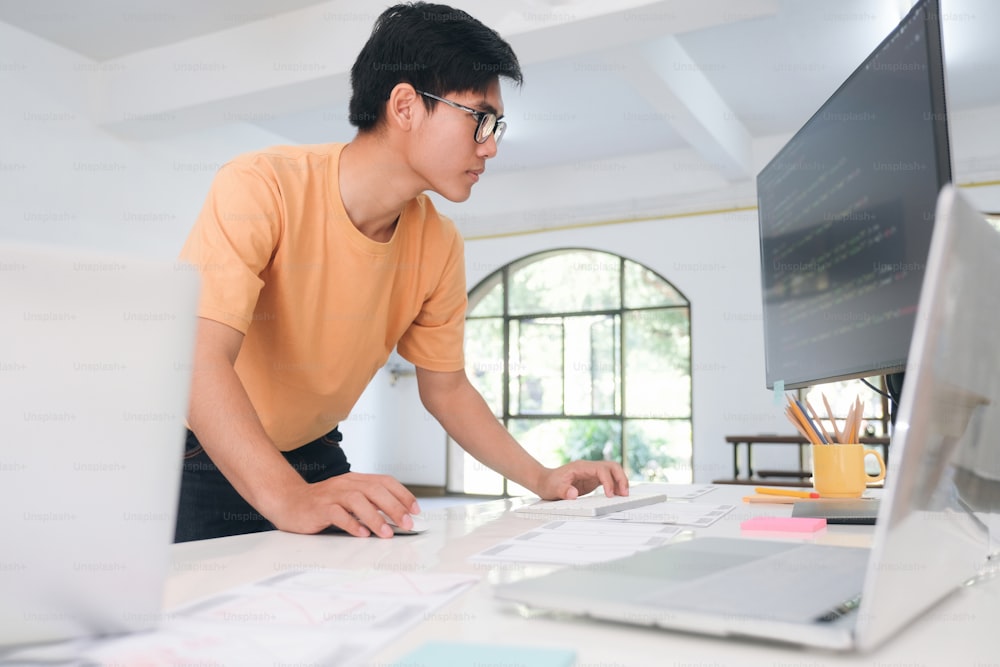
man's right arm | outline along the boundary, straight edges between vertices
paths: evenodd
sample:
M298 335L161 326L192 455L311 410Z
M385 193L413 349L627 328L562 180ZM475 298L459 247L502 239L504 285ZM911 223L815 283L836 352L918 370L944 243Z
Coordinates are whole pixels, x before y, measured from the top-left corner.
M189 423L208 455L240 495L279 529L299 533L317 533L333 524L356 536L369 536L369 531L361 522L372 528L375 534L388 537L393 534L377 510L381 509L403 528L410 527L409 513L418 513L415 497L396 480L387 476L349 473L313 484L307 483L288 463L267 435L234 368L235 362L243 341L243 333L224 324L199 317L189 411Z

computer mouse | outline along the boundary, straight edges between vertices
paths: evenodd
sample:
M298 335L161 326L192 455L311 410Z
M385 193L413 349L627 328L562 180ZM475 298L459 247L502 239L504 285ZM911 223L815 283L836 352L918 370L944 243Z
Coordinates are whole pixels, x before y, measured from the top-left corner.
M413 525L412 529L408 530L397 526L393 520L383 512L382 516L392 529L395 535L411 535L423 533L427 530L428 526L426 520L422 517L418 515L410 515Z

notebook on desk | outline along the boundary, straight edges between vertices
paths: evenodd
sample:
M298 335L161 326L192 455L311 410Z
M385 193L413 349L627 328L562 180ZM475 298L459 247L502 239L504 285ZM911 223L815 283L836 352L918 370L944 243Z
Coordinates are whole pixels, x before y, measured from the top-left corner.
M817 499L793 503L792 516L802 518L822 518L829 524L841 524L872 525L876 523L880 504L878 499Z
M0 657L9 646L150 628L159 620L175 524L198 297L197 271L175 263L123 259L83 251L3 244L0 248L0 447L0 592Z
M890 470L869 549L736 538L698 538L646 551L627 558L499 585L494 590L498 598L536 608L634 624L714 635L755 638L839 650L866 650L878 645L974 575L985 561L989 545L985 527L969 507L970 490L958 472L970 449L980 461L989 449L1000 460L992 429L980 428L1000 416L1000 357L994 333L1000 321L1000 235L949 186L940 197L889 464Z

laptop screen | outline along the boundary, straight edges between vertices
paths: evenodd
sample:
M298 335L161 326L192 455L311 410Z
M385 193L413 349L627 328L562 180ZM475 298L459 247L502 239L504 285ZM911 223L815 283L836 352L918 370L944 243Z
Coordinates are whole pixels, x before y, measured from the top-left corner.
M923 610L954 589L986 562L989 540L986 528L975 516L976 511L989 510L1000 484L1000 445L995 435L1000 424L1000 361L996 333L1000 324L1000 236L953 186L946 186L939 197L935 228L928 259L887 473L887 491L882 502L860 613L871 619L860 631L861 647L878 643L901 625L899 609Z

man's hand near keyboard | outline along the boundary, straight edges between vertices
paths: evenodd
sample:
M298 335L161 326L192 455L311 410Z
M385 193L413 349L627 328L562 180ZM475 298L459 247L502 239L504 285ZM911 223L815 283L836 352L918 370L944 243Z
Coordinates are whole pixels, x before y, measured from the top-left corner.
M573 499L591 492L601 485L606 496L627 496L629 492L628 480L621 466L607 461L576 461L554 469L549 469L544 473L537 490L539 497L546 500Z
M667 494L651 492L640 493L633 496L621 495L607 496L598 490L590 494L571 499L542 500L515 507L514 512L520 516L533 518L572 517L600 517L667 501Z
M629 482L621 465L612 461L575 461L556 468L546 468L522 447L494 416L492 410L469 381L465 372L436 372L417 367L418 386L423 404L460 446L485 465L546 500L571 500L603 486L605 496L628 496Z

